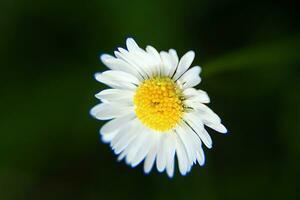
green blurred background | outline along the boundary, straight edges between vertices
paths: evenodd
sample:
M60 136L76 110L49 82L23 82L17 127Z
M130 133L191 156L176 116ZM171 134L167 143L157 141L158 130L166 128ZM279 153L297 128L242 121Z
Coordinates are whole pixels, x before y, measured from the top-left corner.
M196 0L192 1L178 0L134 1L98 0L83 1L37 0L0 0L0 64L1 68L0 157L0 200L77 199L93 200L98 199L203 199L207 200L224 199L236 200L259 199L300 199L300 194L300 55L299 6L291 1L278 2L272 1L244 1L230 0L224 1ZM111 53L117 46L125 46L125 38L133 36L142 48L150 44L161 50L176 48L180 56L192 48L196 53L195 63L203 67L202 82L199 87L207 91L212 101L210 107L220 115L230 134L222 135L210 130L214 143L213 150L206 150L206 163L204 167L195 166L188 176L182 177L177 173L173 179L154 171L149 175L144 175L141 166L133 169L118 161L108 146L100 141L98 131L102 124L89 116L89 109L98 102L93 95L105 87L94 80L93 73L106 70L99 60L99 55L104 52Z

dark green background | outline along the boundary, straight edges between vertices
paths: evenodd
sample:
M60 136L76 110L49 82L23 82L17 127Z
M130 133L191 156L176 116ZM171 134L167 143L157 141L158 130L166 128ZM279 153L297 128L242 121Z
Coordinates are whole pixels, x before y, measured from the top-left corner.
M0 0L0 64L1 68L0 157L0 200L10 200L97 199L201 199L205 200L224 199L232 200L285 199L300 199L300 155L300 61L299 6L291 1L278 2L274 1L213 1L209 0L179 1L144 1L140 0L126 1L106 0L76 1L48 0L44 1ZM184 178L177 173L173 179L154 171L149 175L144 175L141 166L133 169L117 161L109 146L100 142L98 131L102 124L89 116L89 109L98 102L93 95L105 87L93 79L93 73L106 70L99 60L99 55L104 52L111 53L116 47L125 45L125 38L133 36L142 48L149 44L160 50L175 48L180 55L191 49L196 51L195 63L203 67L202 82L199 87L207 91L212 101L210 107L220 115L230 134L222 135L210 130L214 143L213 150L206 150L206 163L204 167L195 166L189 175Z

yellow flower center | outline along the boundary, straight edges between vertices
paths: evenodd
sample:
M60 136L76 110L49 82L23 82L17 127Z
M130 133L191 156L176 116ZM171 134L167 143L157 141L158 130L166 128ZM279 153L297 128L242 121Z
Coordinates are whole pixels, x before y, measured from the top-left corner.
M152 129L163 132L172 129L180 120L182 116L184 109L181 91L173 80L168 77L156 77L144 81L137 89L134 97L135 111L137 116L143 124Z

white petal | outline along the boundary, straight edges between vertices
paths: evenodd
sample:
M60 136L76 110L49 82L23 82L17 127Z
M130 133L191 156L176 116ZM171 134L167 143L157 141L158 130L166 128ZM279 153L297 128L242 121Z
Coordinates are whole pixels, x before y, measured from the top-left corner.
M168 140L168 145L167 152L166 157L167 155L167 165L166 170L169 177L172 178L174 173L174 165L175 155L175 151L176 139L174 134L176 134L173 132L169 132L170 136Z
M140 82L136 77L126 72L113 70L109 70L107 71L103 71L105 72L101 73L107 77L111 77L110 78L119 82L126 82L138 85Z
M129 144L133 141L138 134L137 132L129 131L124 131L121 136L116 139L116 137L111 141L113 141L117 144L113 145L115 146L111 145L114 150L115 155L116 154L119 154L126 149Z
M188 122L183 122L185 123L182 123L183 128L188 132L189 139L192 144L193 148L194 151L196 152L200 150L201 148L202 150L202 143L200 138L196 132L186 123ZM193 161L195 164L196 160L195 157Z
M225 126L220 123L213 123L206 121L204 121L205 125L213 129L218 132L223 133L227 133L227 128L226 130Z
M167 151L168 140L169 134L167 133L161 135L159 143L159 149L157 153L157 157L156 164L158 171L161 172L165 170L167 162L166 153L167 155L166 149Z
M134 160L133 160L137 154L143 146L147 141L147 131L144 130L144 131L139 132L139 134L137 136L131 143L127 148L129 149L128 154L126 156L126 163L129 165L131 165Z
M148 53L143 50L133 53L134 57L135 55L135 62L145 70L149 78L150 78L154 75L155 75L157 71L156 70L155 65L157 65L156 59L153 59L152 55Z
M122 50L122 53L117 51L114 52L117 58L118 58L124 61L128 64L140 74L143 78L143 79L147 78L147 74L145 70L139 66L132 60L132 56L128 54L129 53L125 50Z
M135 90L137 86L133 83L127 81L123 81L119 80L115 77L108 76L110 75L106 73L96 73L95 75L95 79L100 82L105 84L113 88L122 89Z
M153 139L154 141L147 156L146 157L144 164L144 171L145 173L149 173L151 170L154 164L155 160L158 150L159 141L160 135L156 133L154 133L154 137Z
M205 91L201 90L197 90L193 88L188 88L184 90L183 93L184 97L189 101L184 102L188 105L190 101L197 103L209 103L210 101L210 99L208 95Z
M119 117L132 113L134 108L132 107L134 106L127 106L119 104L106 103L102 103L95 106L90 110L90 114L96 118L100 120L106 120L114 118Z
M116 136L111 142L111 146L115 153L116 154L118 154L124 150L133 140L139 133L143 128L137 118L128 123L124 128L123 128L119 131L123 133Z
M184 146L189 159L189 163L191 164L196 160L196 156L195 151L193 147L193 143L190 138L189 130L188 130L181 124L179 124L176 128L177 134L181 140Z
M212 123L221 123L221 120L217 114L212 111L209 107L200 102L191 100L187 99L189 100L184 101L188 107L191 107L197 111L197 113L196 113L198 117L206 121L208 121Z
M177 68L179 59L177 54L175 50L174 49L170 49L169 52L170 58L172 65L172 66L169 72L169 76L172 77L175 72L175 71Z
M150 150L151 146L152 147L154 140L154 138L153 133L149 133L147 139L147 141L145 142L143 146L137 154L135 158L133 159L132 166L133 167L137 166L146 156Z
M161 59L160 55L157 50L153 47L149 45L146 47L146 51L150 54L155 58L156 58L158 64L161 63Z
M106 61L115 59L116 58L111 55L107 54L103 54L100 56L100 60L106 65ZM106 66L108 67L109 68L110 68L110 64Z
M146 49L147 52L152 59L153 60L152 65L152 76L160 76L161 74L161 68L162 62L161 58L159 54L155 48L151 46L147 46Z
M201 139L205 145L209 148L213 147L212 146L212 140L210 136L205 129L201 119L196 115L193 113L186 113L184 117L184 119L195 132Z
M180 138L176 137L176 153L178 161L179 170L182 175L186 175L186 173L187 173L190 166L187 155L185 151L185 147L183 145L182 140L181 142Z
M189 99L189 98L194 96L198 93L195 92L198 91L194 88L188 88L184 90L183 89L183 94L185 98Z
M123 116L123 117L116 118L110 121L103 125L101 129L100 130L101 135L104 135L113 132L122 128L127 124L131 122L135 117L135 116L132 112L131 114Z
M196 66L190 69L181 76L181 77L176 81L183 86L183 90L184 89L196 86L197 85L201 82L201 77L200 79L199 74L201 70L202 69L198 66Z
M161 67L162 75L165 76L169 76L172 66L171 59L168 53L163 51L161 51L160 54L161 58L163 62L163 65Z
M133 38L128 38L126 41L127 48L129 51L130 52L131 52L142 50L140 48L134 40Z
M117 160L120 161L124 159L127 154L129 150L130 149L126 149L118 156Z
M109 143L115 136L116 138L116 134L117 136L119 132L117 129L116 131L110 132L106 134L102 135L101 136L101 140L105 143Z
M138 135L138 133L130 131L128 131L124 133L123 132L124 136L120 138L119 136L118 139L119 140L114 140L117 142L114 147L113 145L114 153L117 155L124 151L126 148L127 150L128 145L131 144Z
M191 98L191 100L198 101L202 103L209 103L210 101L210 99L208 95L205 91L201 90L196 90L196 94L195 96Z
M136 69L126 62L124 60L116 58L112 56L107 54L102 54L100 58L103 63L109 68L113 70L122 71L126 72L133 75L133 76L137 77L140 81L143 80L141 76Z
M144 128L141 124L137 118L127 124L128 125L121 130L120 129L121 134L118 134L111 142L111 146L112 148L115 152L117 154L121 153L118 157L118 161L120 161L130 153L131 150L132 152L132 147L135 143L136 145L136 139L144 129L142 128Z
M146 57L141 55L140 53L138 54L137 52L133 53L129 52L126 50L122 48L118 48L118 49L121 54L120 56L116 51L115 53L117 57L122 56L123 59L127 59L125 61L129 63L137 69L139 69L140 73L142 74L144 78L149 78L151 74L151 70L147 62L145 62Z
M161 68L162 62L160 55L155 48L151 46L147 46L146 49L147 52L151 57L153 61L152 62L152 66L153 74L151 75L156 76L161 75L161 70L160 72Z
M189 68L192 63L194 59L195 55L194 51L190 51L186 53L180 60L175 74L173 78L175 80L176 80Z
M205 163L205 155L202 148L198 151L200 152L197 152L197 160L200 166L203 166Z
M194 146L196 154L196 158L197 162L201 165L199 166L203 166L205 161L204 153L202 147L202 143L198 135L193 131L190 134L190 135L194 144Z
M132 104L133 100L134 93L135 93L134 91L118 89L105 89L107 90L103 90L95 95L95 97L101 100L106 100L106 102L116 102L121 103Z

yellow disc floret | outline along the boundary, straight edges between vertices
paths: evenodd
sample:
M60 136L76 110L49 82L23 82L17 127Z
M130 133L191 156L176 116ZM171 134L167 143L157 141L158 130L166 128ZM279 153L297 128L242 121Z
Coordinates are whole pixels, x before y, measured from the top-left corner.
M182 116L184 108L182 100L181 90L179 89L174 81L168 77L156 77L144 81L137 89L134 97L135 111L137 116L141 121L145 125L152 129L163 132L172 129L180 120Z

